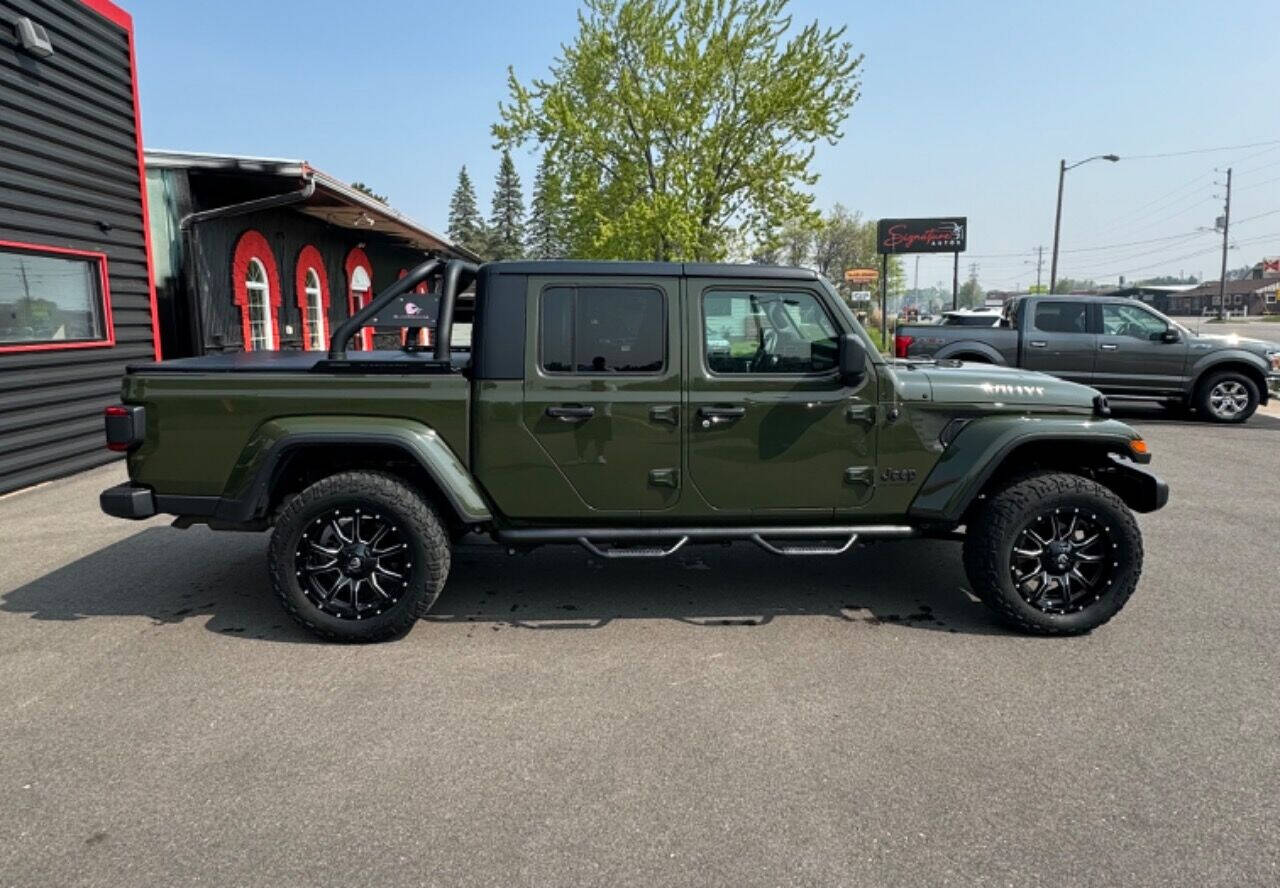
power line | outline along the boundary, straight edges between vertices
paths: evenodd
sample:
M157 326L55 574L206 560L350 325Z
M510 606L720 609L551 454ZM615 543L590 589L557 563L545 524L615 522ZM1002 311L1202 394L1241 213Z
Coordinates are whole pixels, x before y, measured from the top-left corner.
M1280 139L1276 139L1248 144L1191 149L1171 152L1144 154L1136 154L1120 155L1123 160L1154 159L1184 156L1234 150L1241 150L1251 148L1274 145L1280 145Z

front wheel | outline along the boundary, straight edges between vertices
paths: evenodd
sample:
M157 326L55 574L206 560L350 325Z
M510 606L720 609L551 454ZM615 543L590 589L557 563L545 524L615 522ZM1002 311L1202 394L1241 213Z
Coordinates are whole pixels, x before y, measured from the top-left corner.
M968 526L963 553L967 575L976 595L1006 622L1024 632L1049 635L1083 634L1105 623L1123 608L1135 589L1142 569L1143 549L1139 530L1130 510L1113 492L1089 479L1068 473L1041 473L1016 480L991 495Z
M1205 417L1218 423L1240 423L1246 421L1257 409L1260 399L1258 387L1253 380L1241 373L1233 371L1227 371L1210 376L1199 388L1197 402L1198 411Z
M379 472L349 471L327 477L306 488L289 502L278 518L269 549L269 569L272 585L286 612L308 630L328 640L355 642L382 641L402 635L433 605L447 579L451 558L448 533L433 507L400 479Z

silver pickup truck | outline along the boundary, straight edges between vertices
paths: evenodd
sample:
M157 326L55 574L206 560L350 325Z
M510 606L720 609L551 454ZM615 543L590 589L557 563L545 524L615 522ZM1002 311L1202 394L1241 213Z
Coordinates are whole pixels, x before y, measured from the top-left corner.
M1007 300L998 326L905 325L896 329L895 353L898 358L950 359L1032 369L1093 387L1112 398L1154 400L1193 407L1202 418L1225 423L1243 422L1273 395L1280 395L1280 344L1231 336L1197 334L1140 302L1116 296L1025 296Z

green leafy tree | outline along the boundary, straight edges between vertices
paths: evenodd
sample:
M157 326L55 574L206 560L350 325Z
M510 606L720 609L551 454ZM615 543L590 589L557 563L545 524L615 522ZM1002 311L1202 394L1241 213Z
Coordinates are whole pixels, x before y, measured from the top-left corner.
M482 219L479 213L475 191L465 165L460 170L457 184L450 201L447 234L454 243L483 256L488 252L487 233Z
M355 190L364 194L383 204L387 204L388 200L387 196L376 192L369 186L362 182L357 181L352 183L351 187Z
M576 37L551 64L549 76L526 84L509 72L509 97L492 132L505 145L536 141L559 171L571 203L569 246L587 258L719 259L748 236L757 243L769 240L771 221L812 215L813 147L820 141L834 142L859 93L861 60L839 30L822 28L816 23L793 29L785 0L585 0Z
M1053 288L1053 294L1064 294L1078 291L1095 290L1098 286L1094 280L1080 280L1068 278L1064 278L1056 281Z
M960 285L958 293L958 302L960 307L977 308L984 306L985 294L976 277L972 275L965 282Z
M521 258L525 253L525 206L519 177L509 151L503 150L495 182L488 231L488 258L496 260Z

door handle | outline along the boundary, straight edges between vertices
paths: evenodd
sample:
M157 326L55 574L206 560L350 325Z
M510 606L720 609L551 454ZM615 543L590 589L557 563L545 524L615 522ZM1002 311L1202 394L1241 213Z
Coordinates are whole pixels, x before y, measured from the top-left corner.
M745 407L711 407L706 406L699 408L699 415L702 419L702 427L707 428L736 421L744 416L746 412Z
M1041 340L1032 340L1028 343L1030 347L1039 348L1043 348L1047 347L1047 341Z
M577 422L586 420L594 416L596 409L592 406L548 406L545 411L547 416L558 419L563 422Z
M651 407L649 413L650 421L664 423L679 426L679 407L674 405L660 405Z
M1099 349L1104 350L1112 351L1118 349L1118 345L1111 343L1104 343L1099 345Z

